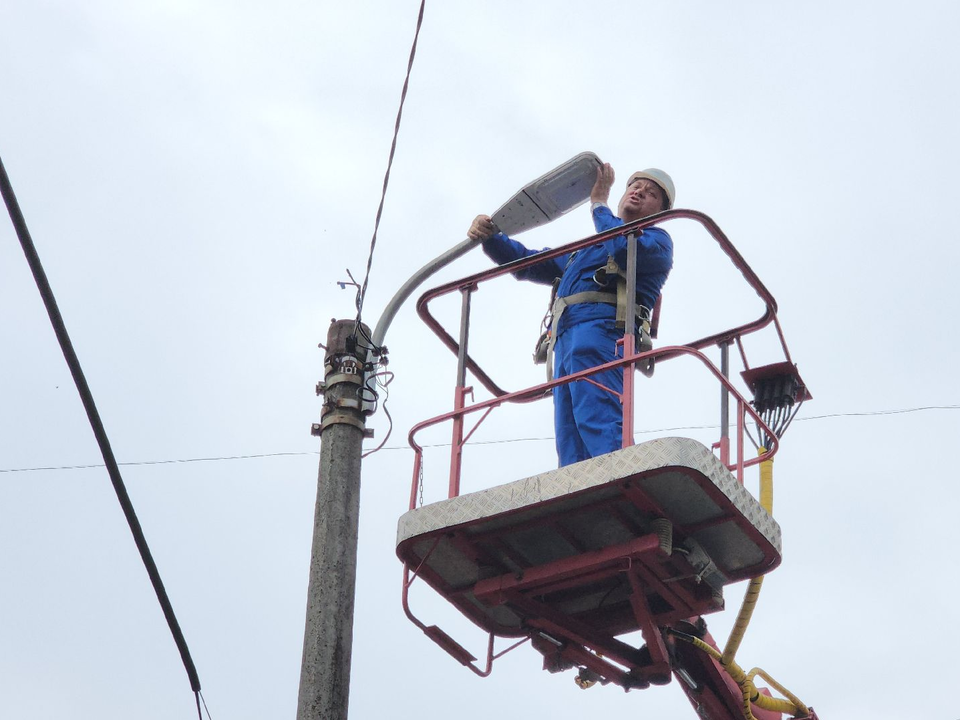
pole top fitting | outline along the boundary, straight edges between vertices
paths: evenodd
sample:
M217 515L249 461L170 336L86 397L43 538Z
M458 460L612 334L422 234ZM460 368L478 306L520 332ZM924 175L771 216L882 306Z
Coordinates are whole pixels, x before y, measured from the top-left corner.
M360 322L359 329L355 320L332 320L328 331L325 351L328 360L331 356L350 354L362 360L366 359L368 340L371 330L364 324Z

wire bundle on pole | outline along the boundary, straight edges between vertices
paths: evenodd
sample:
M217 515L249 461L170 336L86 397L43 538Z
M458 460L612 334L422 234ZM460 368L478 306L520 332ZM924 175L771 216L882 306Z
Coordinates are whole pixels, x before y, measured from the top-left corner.
M381 195L375 219L375 223L363 282L359 285L356 300L357 313L356 324L358 331L361 325L362 310L366 294L379 227L385 202L385 198L389 182L390 174L397 144L403 109L408 89L411 72L416 53L418 39L422 24L425 6L425 0L421 0L415 33L409 56L405 79L403 84L386 171L384 177ZM365 333L364 339L370 349L376 349L372 347L372 339Z
M386 350L375 344L367 328L362 322L362 312L367 290L378 233L397 144L402 115L422 24L426 0L421 0L414 37L409 56L398 109L379 202L376 215L363 283L357 283L348 269L349 283L339 282L342 289L349 285L356 287L356 318L354 331L350 341L354 347L347 346L350 351L359 349L366 353L368 360L364 366L365 383L357 392L362 402L376 408L379 397L378 386L385 392L394 374L384 371L375 374L376 369L386 365ZM386 395L382 405L389 422L389 428L383 441L374 449L364 453L362 458L382 449L392 433L392 419L386 408Z

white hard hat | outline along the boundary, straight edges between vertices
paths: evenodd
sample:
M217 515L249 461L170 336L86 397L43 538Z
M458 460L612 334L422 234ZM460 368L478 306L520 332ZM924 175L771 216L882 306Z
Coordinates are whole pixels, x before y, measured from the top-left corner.
M667 209L673 208L675 198L675 187L672 178L665 171L655 168L649 168L642 171L634 172L630 177L627 183L628 188L636 179L647 179L657 184L665 192L668 202Z

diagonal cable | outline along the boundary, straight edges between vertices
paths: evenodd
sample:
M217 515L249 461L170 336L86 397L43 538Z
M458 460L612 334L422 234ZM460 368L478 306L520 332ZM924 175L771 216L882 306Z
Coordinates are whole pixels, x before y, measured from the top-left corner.
M402 113L417 47L417 43L424 15L425 0L421 0L419 12L414 39L411 47L405 79L403 85L387 166L383 182L382 192L375 220L375 224L368 257L365 276L357 295L357 327L360 328L361 314L369 279L378 231L384 206L387 189L396 148Z
M105 430L91 392L68 334L61 314L30 234L3 163L0 158L0 190L51 322L63 354L71 373L101 452L106 468L163 612L180 654L193 691L198 697L201 687L197 672L185 640L123 481Z

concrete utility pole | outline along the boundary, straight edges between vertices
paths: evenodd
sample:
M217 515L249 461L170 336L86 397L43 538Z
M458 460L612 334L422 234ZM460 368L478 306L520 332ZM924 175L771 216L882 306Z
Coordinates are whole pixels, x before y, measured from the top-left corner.
M359 350L354 342L356 323L352 320L334 320L328 330L324 380L316 389L325 396L320 423L314 426L314 433L322 437L312 554L309 581L297 720L347 720L352 647L358 537L361 455L365 424L358 390L362 387L365 350Z

